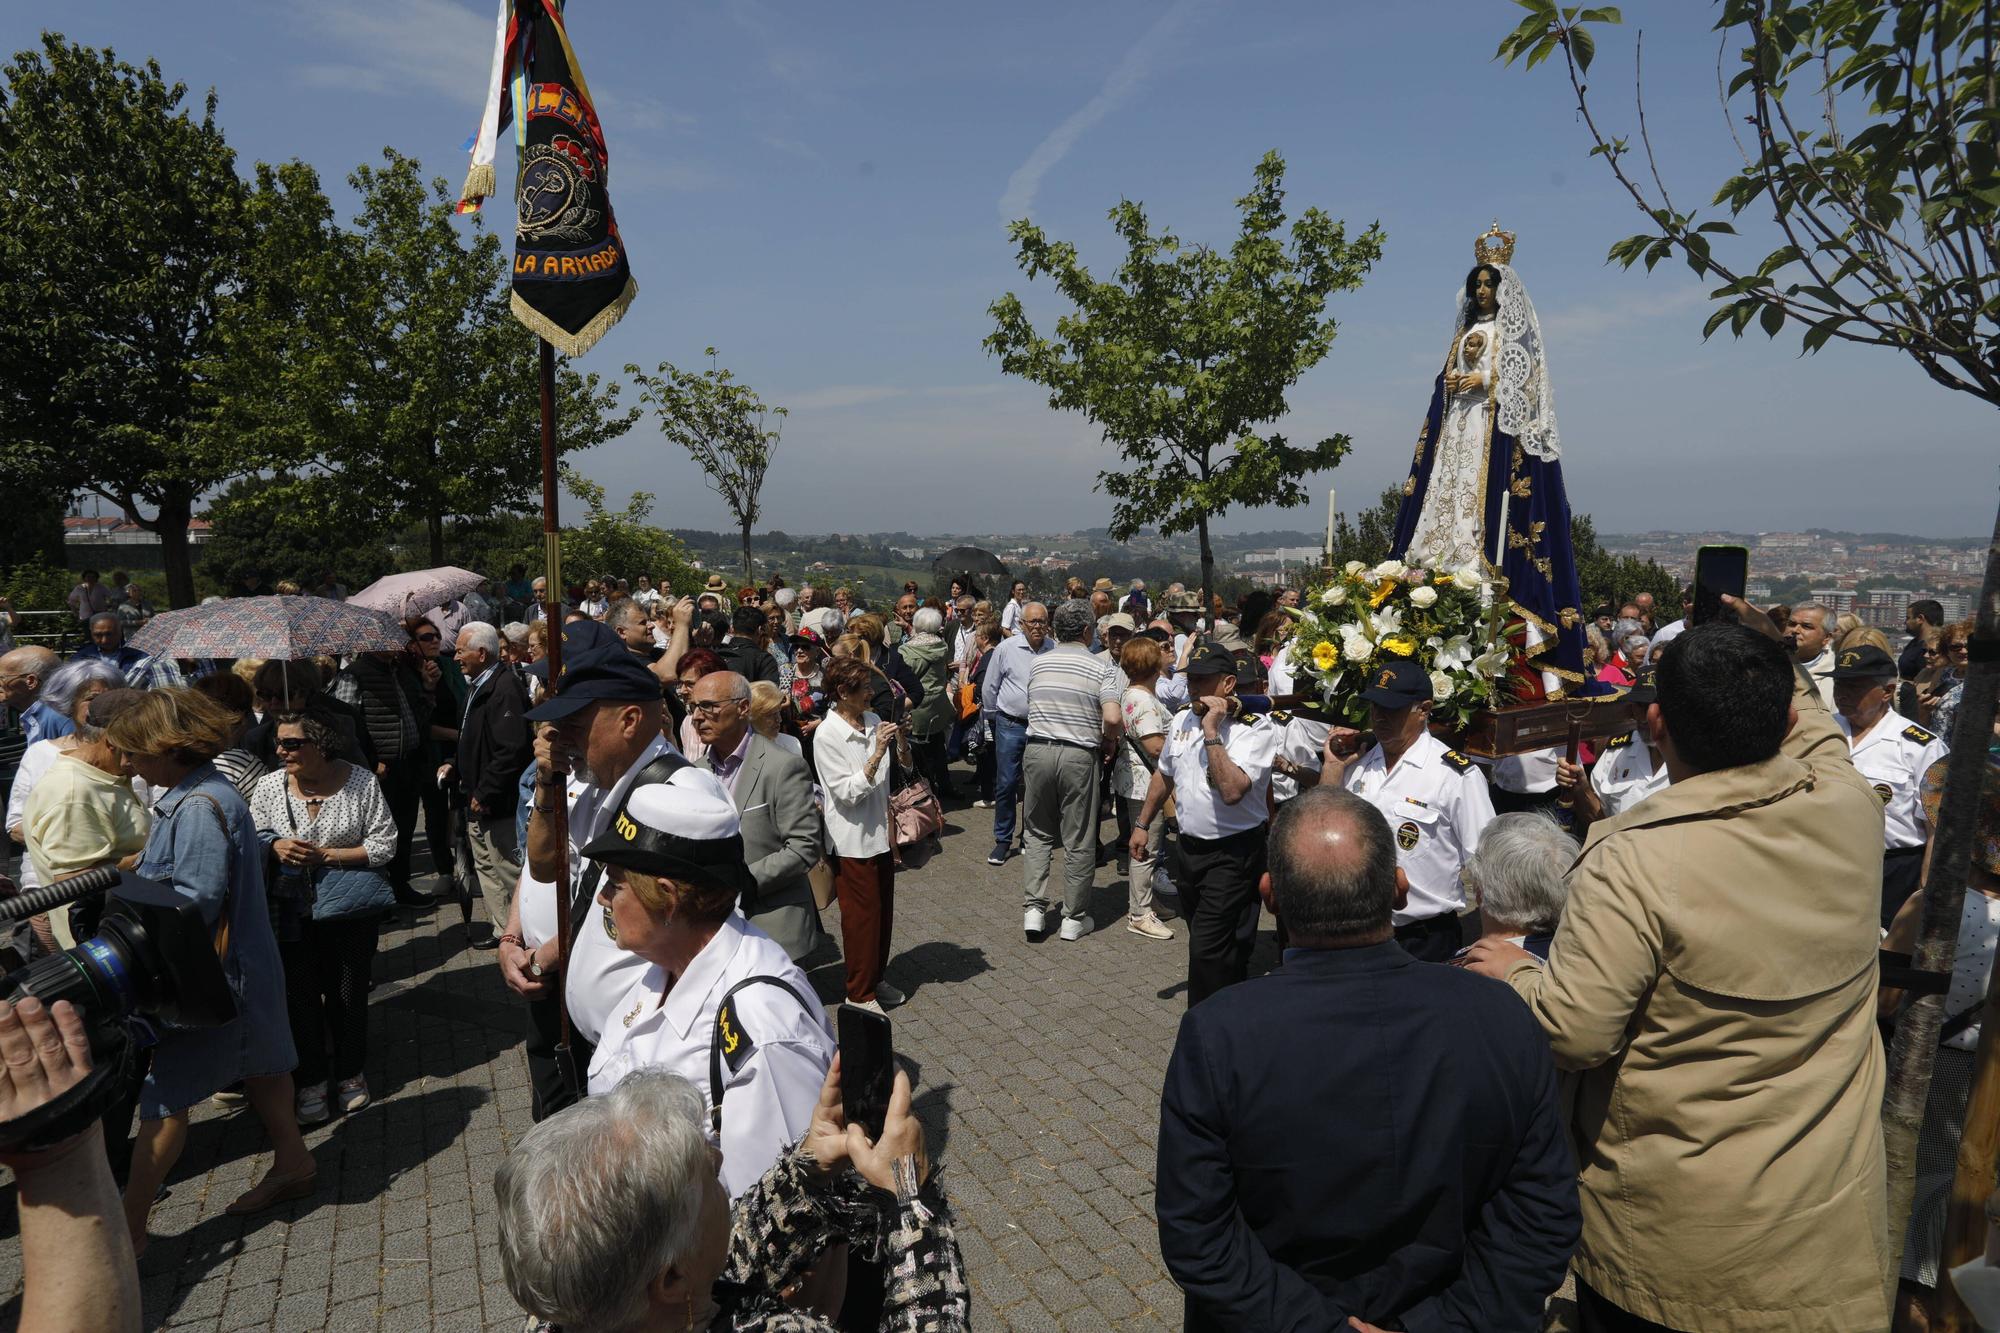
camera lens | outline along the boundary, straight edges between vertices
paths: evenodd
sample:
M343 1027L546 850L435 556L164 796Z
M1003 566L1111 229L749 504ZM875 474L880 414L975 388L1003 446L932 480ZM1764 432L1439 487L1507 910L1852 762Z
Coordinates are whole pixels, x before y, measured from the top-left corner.
M121 1016L135 1009L139 1000L135 974L114 937L100 935L62 952L37 960L7 979L14 993L33 994L47 1006L66 999L94 1020Z

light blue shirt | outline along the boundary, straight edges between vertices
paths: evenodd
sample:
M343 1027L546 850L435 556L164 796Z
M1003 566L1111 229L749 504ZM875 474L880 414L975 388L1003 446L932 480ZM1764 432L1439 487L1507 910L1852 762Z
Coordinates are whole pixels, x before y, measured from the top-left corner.
M1030 648L1025 632L1005 638L993 651L981 693L981 707L990 717L1000 714L1019 719L1026 717L1028 709L1028 681L1033 659L1053 648L1054 638L1045 635L1040 650Z

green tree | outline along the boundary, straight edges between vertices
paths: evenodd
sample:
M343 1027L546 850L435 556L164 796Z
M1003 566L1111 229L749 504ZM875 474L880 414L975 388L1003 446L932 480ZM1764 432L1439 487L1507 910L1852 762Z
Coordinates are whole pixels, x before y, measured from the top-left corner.
M1404 497L1399 484L1384 490L1373 507L1363 511L1352 523L1344 512L1337 517L1333 548L1333 559L1336 568L1344 567L1348 562L1358 560L1370 567L1389 558L1393 545L1396 523Z
M1052 408L1082 412L1119 451L1129 470L1100 472L1099 483L1115 499L1110 534L1125 541L1151 523L1165 535L1198 533L1204 606L1215 582L1209 522L1236 504L1296 506L1306 501L1305 477L1336 465L1351 447L1347 435L1333 435L1303 447L1252 429L1285 415L1287 389L1329 353L1337 325L1324 311L1330 294L1357 289L1382 252L1383 234L1378 223L1350 242L1344 224L1310 207L1285 231L1283 160L1272 151L1256 166L1254 188L1238 201L1241 232L1227 253L1152 231L1141 204L1123 200L1108 214L1128 253L1114 281L1097 281L1081 262L1073 244L1051 240L1028 219L1010 224L1017 262L1030 279L1047 274L1074 311L1057 320L1054 339L1039 334L1012 292L989 307L997 328L983 343L1005 370L1048 389Z
M1898 351L1940 386L2000 406L2000 145L1996 145L1999 15L1992 0L1720 0L1714 27L1735 64L1720 95L1730 124L1743 127L1744 169L1723 179L1703 212L1675 202L1647 133L1641 84L1636 151L1631 138L1603 130L1586 81L1602 27L1622 21L1618 10L1516 0L1528 14L1500 44L1495 58L1533 65L1561 54L1591 149L1648 220L1648 230L1613 244L1609 256L1627 266L1679 257L1698 276L1716 281L1707 335L1726 325L1740 337L1753 321L1770 337L1797 326L1805 352L1837 340ZM2000 681L2000 664L1981 657L1967 671L1926 881L1916 966L1950 972ZM1943 1017L1943 995L1917 997L1896 1025L1883 1111L1890 1180L1887 1253L1901 1255L1914 1192L1915 1152ZM1979 1253L1985 1228L1982 1204L2000 1180L1995 1138L1967 1139L1947 1223L1946 1267ZM1976 621L1979 640L2000 640L2000 515L1996 519ZM2000 1082L2000 1045L1986 1047L1981 1078ZM1943 1290L1950 1327L1970 1327L1968 1312ZM1736 221L1756 218L1765 240L1738 236Z
M647 492L634 492L623 511L607 510L605 488L565 466L562 485L586 505L587 516L582 524L564 530L562 537L562 578L565 585L579 584L594 578L615 577L635 579L642 573L654 578L656 587L691 596L701 586L684 546L676 537L650 524L654 496Z
M201 573L222 587L235 587L248 574L273 582L289 578L307 588L315 587L321 574L330 569L349 587L359 589L397 567L397 551L377 533L355 529L342 520L335 506L296 503L301 491L290 476L240 478L224 490L208 508L212 536L201 548Z
M405 518L422 523L430 564L443 564L449 519L526 509L538 500L540 479L536 341L508 312L507 261L497 238L475 225L468 241L460 238L449 192L441 179L425 183L417 161L385 149L382 167L359 166L348 180L362 201L353 226L301 260L294 321L270 337L261 356L267 390L244 417L301 461L292 487L298 504L332 505L346 524L381 533ZM557 378L557 438L564 454L592 447L631 428L639 410L617 411L620 386L564 368Z
M19 51L0 73L0 188L8 203L8 224L0 229L0 365L0 486L17 494L61 497L82 489L102 496L160 539L170 601L187 606L195 596L187 527L204 492L264 462L233 433L216 429L215 378L255 237L249 194L216 118L216 95L189 109L185 84L167 82L155 61L140 68L45 32L41 51Z
M662 360L656 374L649 375L634 363L625 368L639 386L641 403L653 406L666 439L683 447L702 469L710 485L725 501L740 529L745 584L755 584L751 530L761 513L761 489L788 409L767 406L750 387L735 381L734 372L718 368L715 347L704 349L711 366L697 374ZM778 421L779 429L764 430L767 413Z

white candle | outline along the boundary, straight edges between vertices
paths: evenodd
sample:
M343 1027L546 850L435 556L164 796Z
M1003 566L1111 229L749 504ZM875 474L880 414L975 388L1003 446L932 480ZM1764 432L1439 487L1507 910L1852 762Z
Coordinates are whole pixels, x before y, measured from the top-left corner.
M1331 487L1329 491L1325 551L1330 560L1334 547L1335 518L1336 510L1336 491Z

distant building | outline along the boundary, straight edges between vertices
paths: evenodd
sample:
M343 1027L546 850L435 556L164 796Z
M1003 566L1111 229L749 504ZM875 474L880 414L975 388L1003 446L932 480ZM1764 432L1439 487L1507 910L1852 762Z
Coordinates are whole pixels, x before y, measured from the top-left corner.
M159 535L120 516L68 516L63 520L65 563L72 569L95 568L107 575L114 569L158 571L165 567ZM192 547L207 543L212 533L211 524L206 518L194 518L189 523L188 541Z

